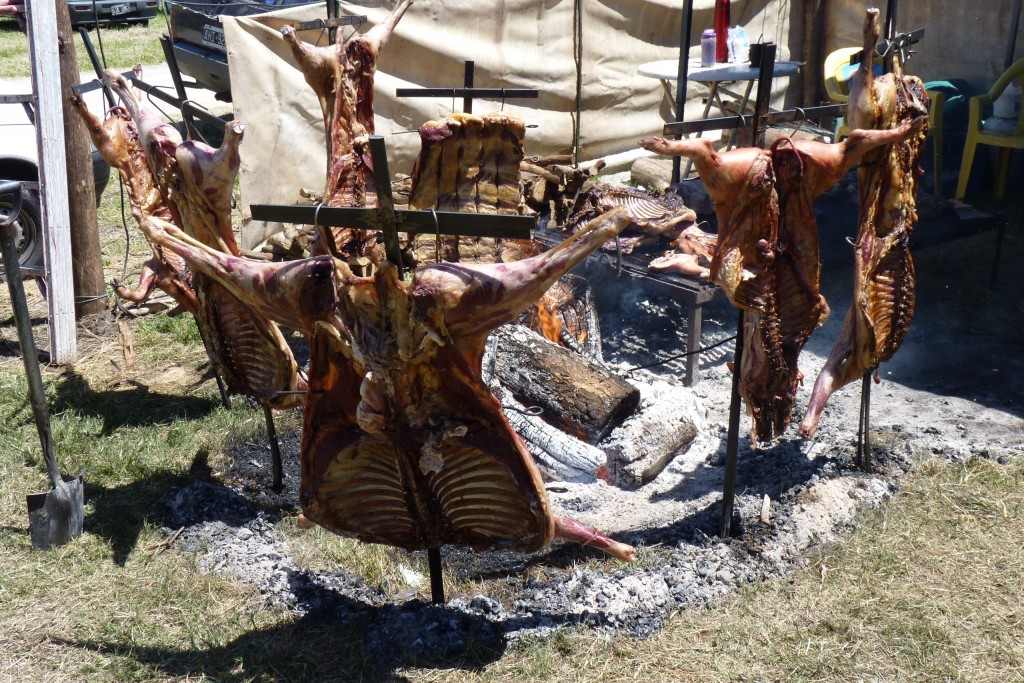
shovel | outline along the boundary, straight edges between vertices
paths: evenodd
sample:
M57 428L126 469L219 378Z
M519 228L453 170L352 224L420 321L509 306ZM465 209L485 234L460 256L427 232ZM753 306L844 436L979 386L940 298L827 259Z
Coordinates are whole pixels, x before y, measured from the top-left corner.
M0 196L13 194L14 200L9 216L0 219L0 247L17 328L21 351L29 386L29 396L34 418L42 447L46 467L54 488L50 492L28 494L27 498L31 538L34 548L45 549L66 543L82 533L84 500L82 476L66 483L61 476L57 465L50 428L49 412L37 356L14 237L13 223L18 217L21 206L21 183L4 181L0 185Z

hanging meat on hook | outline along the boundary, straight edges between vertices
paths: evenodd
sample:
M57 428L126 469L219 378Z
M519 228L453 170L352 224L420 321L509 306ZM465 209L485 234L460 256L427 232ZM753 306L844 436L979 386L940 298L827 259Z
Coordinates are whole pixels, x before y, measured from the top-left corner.
M909 243L912 229L917 220L916 199L917 185L927 129L923 127L910 136L887 145L867 158L858 170L860 208L854 254L854 295L840 334L815 382L806 415L800 425L800 436L808 439L813 437L826 402L835 391L875 370L899 349L909 329L915 302L915 273ZM880 32L877 9L868 9L864 25L864 47L861 64L851 83L848 119L852 128L896 128L913 119L927 122L929 100L920 78L902 75L898 58L893 60L894 72L875 78L872 65Z
M378 55L413 0L400 0L388 18L363 34L357 34L345 41L342 32L337 32L337 43L328 46L315 47L303 42L291 26L282 27L281 32L306 80L319 99L326 128L327 175L324 197L326 205L344 207L373 207L377 204L368 137L375 133L373 101L374 77ZM345 228L330 228L335 243L327 248L347 258L368 257L375 261L381 258L376 248L376 232ZM314 251L324 252L321 244L314 240Z
M857 130L847 140L836 145L781 137L769 150L742 148L722 153L716 152L711 141L701 138L670 140L658 137L639 141L643 148L662 154L691 157L714 203L718 224L718 240L710 267L710 279L721 287L734 305L746 311L744 335L745 343L740 378L740 392L753 416L752 439L766 443L780 436L790 422L796 391L802 378L796 360L811 332L829 316L828 306L819 291L819 255L813 199L833 185L870 150L915 134L922 124L919 119L892 130Z
M75 110L85 123L95 147L106 162L119 173L124 184L134 218L140 223L143 216L153 216L170 221L170 212L160 193L143 151L135 122L123 107L113 107L102 122L88 108L80 97L74 96L71 101ZM178 308L169 314L184 311L197 316L200 307L190 272L182 258L150 243L154 255L143 264L138 285L132 291L117 278L110 283L116 295L121 299L137 303L147 300L156 286L176 301Z
M525 121L517 116L497 112L483 115L453 113L440 120L429 121L420 126L421 150L414 163L408 204L410 209L466 212L489 214L518 215L521 211L520 163L524 158ZM405 261L411 266L439 261L482 262L502 262L516 260L540 253L539 245L529 240L410 233L403 249Z
M305 331L310 339L310 369L301 452L300 502L306 517L336 533L410 549L435 548L446 544L534 551L556 537L596 547L624 560L634 560L635 550L575 521L552 515L538 469L520 437L512 430L481 376L481 362L488 334L515 318L560 277L630 222L623 212L613 210L548 252L520 261L498 264L441 263L418 266L409 281L399 279L396 268L385 260L373 277L356 277L345 262L325 255L283 263L256 262L209 249L167 222L153 218L144 223L149 238L184 257L196 272L217 280L247 304L282 323Z
M244 130L241 122L226 123L223 144L216 149L195 141L183 141L177 129L140 105L126 78L114 71L106 71L105 80L121 98L138 132L141 147L162 202L143 204L144 199L153 200L151 193L138 197L140 204L132 209L142 221L148 218L169 220L201 243L228 254L239 254L231 221L231 191L240 161L238 151ZM250 397L262 405L274 408L291 408L302 404L305 381L300 375L292 353L277 325L254 309L240 301L217 281L194 272L193 281L199 304L195 314L210 360L230 392Z

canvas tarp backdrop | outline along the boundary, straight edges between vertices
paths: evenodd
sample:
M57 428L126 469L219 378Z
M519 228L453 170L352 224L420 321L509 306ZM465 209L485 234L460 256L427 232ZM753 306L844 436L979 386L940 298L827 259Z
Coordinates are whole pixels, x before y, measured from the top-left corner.
M396 88L462 87L466 60L475 62L475 87L536 88L538 100L473 101L474 114L502 110L522 116L528 126L524 148L528 156L573 152L577 106L580 110L578 159L582 164L601 158L613 168L623 168L644 153L635 143L641 138L658 134L670 116L671 95L659 80L637 75L637 67L644 62L677 58L682 19L681 2L670 0L417 0L404 16L378 59L374 99L376 133L385 136L391 173L409 173L420 146L418 126L462 108L462 99L396 98ZM324 4L244 18L224 17L235 117L246 123L240 177L243 208L255 203L294 204L300 202L299 188L323 191L326 164L323 121L318 101L304 80L279 32L283 24L325 17ZM791 4L785 0L732 2L732 23L745 26L751 41L761 37L779 44L778 59L798 59L789 39ZM388 16L394 3L368 1L359 5L341 2L341 14L365 15L368 22L356 28L339 28L347 38L355 29L362 33ZM698 58L700 32L713 24L714 0L694 0L691 58ZM242 235L243 248L252 248L280 227L247 220ZM703 85L688 88L687 119L699 117ZM325 45L326 33L316 29L301 35L309 43ZM783 78L774 82L777 99L783 95L791 79Z

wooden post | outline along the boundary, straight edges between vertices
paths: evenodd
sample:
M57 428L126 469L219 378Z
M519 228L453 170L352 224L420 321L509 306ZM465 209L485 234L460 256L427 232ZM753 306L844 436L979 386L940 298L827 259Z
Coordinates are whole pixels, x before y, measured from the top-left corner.
M60 65L61 96L65 141L65 160L67 176L69 216L72 260L72 277L75 296L75 314L77 319L105 311L107 307L106 291L96 209L95 182L88 134L84 120L73 113L71 102L72 88L79 84L79 71L67 2L57 2L56 6Z
M33 88L36 99L36 132L39 168L39 182L42 201L41 212L45 242L44 247L49 314L51 363L62 364L73 362L77 354L75 327L70 224L67 202L68 190L65 169L65 144L62 118L60 71L56 11L55 3L44 0L28 0L26 4L28 21L29 51Z

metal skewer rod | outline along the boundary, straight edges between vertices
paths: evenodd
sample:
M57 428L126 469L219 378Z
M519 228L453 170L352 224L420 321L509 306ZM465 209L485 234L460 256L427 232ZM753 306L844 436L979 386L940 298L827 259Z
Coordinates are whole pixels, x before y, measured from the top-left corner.
M871 384L871 371L869 370L862 376L862 385L858 432L858 437L856 459L858 465L865 471L869 470L871 466L870 433L870 406Z
M739 309L732 378L732 385L725 462L725 469L723 477L723 506L720 538L725 539L731 535L731 525L734 507L735 493L735 482L737 471L739 429L741 402L739 390L741 369L743 360L745 315L744 309Z

